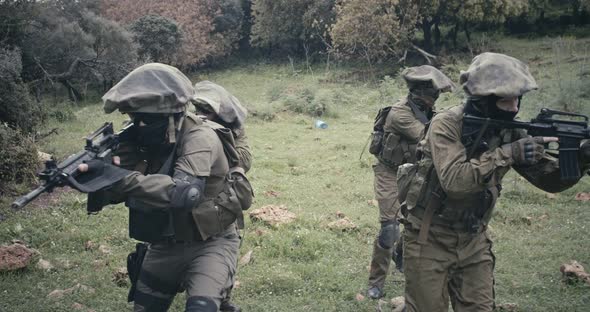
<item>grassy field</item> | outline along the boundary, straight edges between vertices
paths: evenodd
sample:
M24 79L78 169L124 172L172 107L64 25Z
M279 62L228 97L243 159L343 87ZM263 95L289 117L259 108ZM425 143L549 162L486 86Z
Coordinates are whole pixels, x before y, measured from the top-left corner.
M395 273L386 283L386 301L357 300L357 294L365 292L372 242L378 230L377 207L372 204L372 156L366 152L360 156L369 134L376 111L406 93L398 76L377 82L355 78L352 69L336 67L328 71L318 65L311 72L301 64L286 65L252 64L199 74L194 80L207 79L223 85L237 96L253 113L246 126L255 161L249 177L256 190L254 209L267 205L284 205L297 215L296 222L275 228L247 220L241 254L252 251L252 261L238 270L239 285L234 292L234 301L246 311L363 311L388 310L388 299L403 294L403 276ZM15 212L8 208L12 198L1 198L0 211L5 220L0 222L0 244L18 239L41 252L39 257L52 263L54 268L46 271L33 266L22 271L0 275L0 311L72 311L77 302L81 311L122 311L131 309L126 302L127 285L118 286L113 277L118 268L125 266L126 257L135 244L128 237L126 209L123 205L108 207L98 215L85 215L85 195L69 191L45 196L23 210ZM567 285L562 282L558 266L570 260L576 260L590 269L590 203L574 200L575 193L590 191L590 178L586 177L575 187L556 196L551 196L533 187L516 175L510 174L505 181L504 195L499 202L491 227L496 258L496 303L516 303L519 311L590 311L590 288L583 285ZM506 53L528 61L541 89L524 98L522 117L530 119L541 106L590 113L590 93L588 49L590 41L585 39L549 38L534 41L512 39L492 40L487 49ZM99 103L74 110L74 118L66 122L50 121L46 129L57 128L59 135L53 135L43 143L44 150L62 158L82 148L82 138L105 121L112 120L119 126L124 119L121 114L104 115ZM450 58L443 69L456 82L460 69L466 69L471 57L464 55ZM328 229L327 224L336 219L336 211L342 212L358 226L356 230L343 232ZM93 288L74 292L59 299L46 298L51 291L73 287L78 283ZM325 111L323 118L330 126L324 130L312 128L314 117L294 112ZM437 104L440 109L459 103L461 92L443 95ZM183 311L184 295L178 295L171 311ZM89 240L95 247L85 248Z

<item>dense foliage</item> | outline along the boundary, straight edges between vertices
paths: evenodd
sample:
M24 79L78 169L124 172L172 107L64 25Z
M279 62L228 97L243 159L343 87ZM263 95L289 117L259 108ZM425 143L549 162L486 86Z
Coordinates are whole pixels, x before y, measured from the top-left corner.
M174 57L180 44L181 34L175 21L156 15L146 15L136 20L130 25L130 29L134 34L134 41L139 44L138 53L140 57L146 57L155 62L168 63L172 63Z
M473 52L470 42L472 31L505 30L511 33L561 33L571 26L587 24L590 0L464 0L200 0L142 1L140 6L135 0L0 0L0 47L6 64L20 68L3 74L11 77L2 87L2 120L12 127L31 132L40 117L22 118L22 116L41 116L43 99L51 93L55 98L65 96L76 104L89 96L101 94L137 65L147 61L165 62L189 70L216 63L226 57L239 52L260 51L272 57L304 57L308 60L336 56L344 60L354 59L366 62L370 68L383 61L404 61L408 50L418 51L423 55L446 53L450 50L468 48ZM5 58L18 58L14 63ZM33 98L38 103L29 105Z

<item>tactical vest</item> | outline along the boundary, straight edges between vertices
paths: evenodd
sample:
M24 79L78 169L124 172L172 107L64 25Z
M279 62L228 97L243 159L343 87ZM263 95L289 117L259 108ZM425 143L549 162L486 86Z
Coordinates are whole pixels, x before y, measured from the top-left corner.
M390 167L394 168L406 163L415 163L417 160L417 143L409 141L407 138L392 130L392 127L388 127L387 124L392 122L395 112L389 109L385 112L383 108L379 112L375 120L373 136L373 140L371 144L373 151L370 150L377 158L381 162ZM405 105L409 106L418 120L424 124L428 124L428 119L423 112L419 110L417 106L408 101ZM381 133L378 132L381 128ZM378 148L373 147L378 146Z
M414 168L403 168L397 178L405 181L397 183L407 185L407 189L401 190L403 200L402 211L405 215L407 220L414 224L419 225L425 222L452 228L458 231L475 232L486 226L490 220L496 201L500 194L501 188L501 181L508 169L500 169L487 181L484 189L480 192L466 195L461 198L451 198L446 195L440 184L431 156L426 153L424 158L418 161ZM499 134L487 137L485 143L486 149L480 149L471 158L479 158L483 152L494 149L504 144L512 141L513 134L509 131L503 131ZM471 146L465 146L467 153Z
M214 191L205 191L199 204L191 210L190 214L181 212L167 210L157 211L142 208L150 203L143 203L135 198L128 198L126 205L130 208L129 229L131 237L138 240L148 242L179 241L187 242L205 240L221 232L237 220L243 219L241 205L236 196L232 196L228 186L230 182L226 178L217 181L207 180L207 189ZM228 158L230 167L237 152L226 147L227 142L222 141L228 137L222 137L223 133L227 131L231 137L230 131L216 130L217 126L209 122L205 122L198 117L188 113L184 121L183 130L195 127L206 126L213 128L224 145L224 152ZM176 159L181 149L183 135L182 131L173 150L157 173L172 176Z

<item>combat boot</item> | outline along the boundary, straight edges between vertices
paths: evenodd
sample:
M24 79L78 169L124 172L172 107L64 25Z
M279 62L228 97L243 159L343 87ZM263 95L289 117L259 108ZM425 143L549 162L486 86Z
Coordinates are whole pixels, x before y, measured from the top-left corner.
M378 299L382 298L385 294L382 289L376 286L373 286L368 289L367 294L371 299Z
M368 296L374 299L380 298L385 294L383 292L386 276L388 272L392 257L393 248L386 249L382 248L379 243L377 238L374 243L373 255L370 266L369 285L369 289L367 292Z
M241 308L230 301L228 300L223 300L221 303L220 307L220 311L223 312L241 312Z

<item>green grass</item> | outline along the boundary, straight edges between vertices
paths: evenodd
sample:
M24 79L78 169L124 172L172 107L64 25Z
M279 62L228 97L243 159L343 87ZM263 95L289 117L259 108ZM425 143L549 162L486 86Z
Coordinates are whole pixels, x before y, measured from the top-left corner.
M374 311L378 303L367 299L358 302L354 297L366 289L372 242L378 230L378 209L367 202L373 198L371 165L374 160L368 152L359 157L371 128L377 109L405 93L402 82L397 76L378 83L361 81L340 81L338 77L349 77L350 69L337 67L326 73L321 65L311 74L303 69L294 72L289 64L257 64L199 74L195 79L207 79L223 85L240 99L256 116L249 119L246 126L255 163L248 177L257 191L253 209L269 204L284 205L297 215L297 220L288 226L272 227L247 221L241 253L253 251L251 263L239 268L238 279L240 286L234 292L234 300L246 311ZM117 269L125 266L126 255L133 249L134 242L128 239L126 208L120 205L107 208L98 215L86 216L84 195L70 191L53 194L20 211L14 212L8 208L11 198L1 198L0 213L7 219L0 223L0 243L8 243L14 239L23 240L56 268L48 273L32 266L24 271L0 275L0 311L71 311L75 301L96 311L119 311L131 309L126 302L127 287L117 287L112 278ZM496 257L496 297L498 303L517 303L520 311L585 311L590 304L588 286L562 284L558 266L570 260L577 260L590 270L589 204L573 200L576 193L590 190L590 180L587 176L575 187L551 199L512 173L507 178L491 227ZM588 41L572 39L573 45L560 43L567 56L558 70L553 38L540 40L504 39L494 48L529 62L541 89L524 98L522 115L529 119L542 106L561 108L551 100L562 95L566 84L588 86L583 71ZM82 138L106 121L113 121L118 128L125 118L119 114L104 115L100 104L83 107L74 112L75 118L62 123L52 119L46 129L58 128L58 133L43 142L43 149L62 158L75 152L82 146ZM325 131L313 128L314 117L290 112L281 100L302 90L331 103L331 108L336 114L321 117L330 125ZM334 219L337 211L341 211L358 226L357 230L346 232L332 231L325 226ZM45 298L52 290L70 288L78 283L92 287L94 293L78 292L55 301ZM403 294L403 277L397 273L386 282L387 299ZM590 113L586 91L574 87L571 104L580 105L574 110ZM459 69L466 69L471 58L465 57L445 67L445 71L456 81ZM461 93L444 94L437 104L441 110L459 102ZM85 241L108 246L111 252L105 255L96 249L85 250ZM184 295L178 295L171 311L182 311ZM278 197L267 195L269 191L278 192ZM561 82L557 81L557 69L562 76Z

